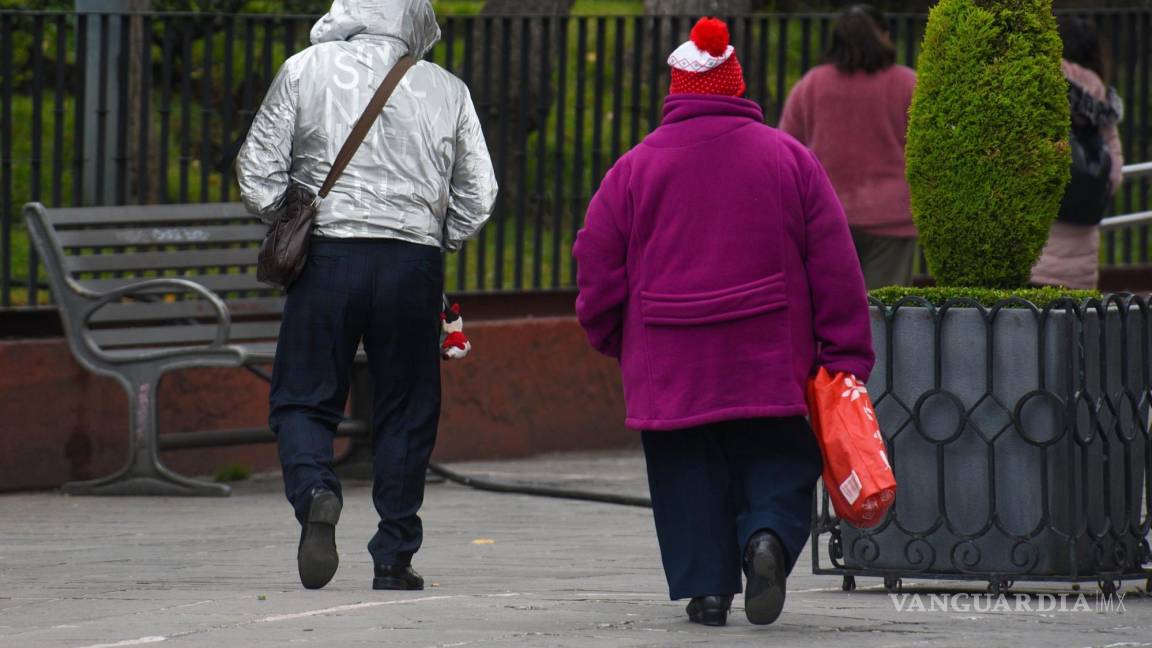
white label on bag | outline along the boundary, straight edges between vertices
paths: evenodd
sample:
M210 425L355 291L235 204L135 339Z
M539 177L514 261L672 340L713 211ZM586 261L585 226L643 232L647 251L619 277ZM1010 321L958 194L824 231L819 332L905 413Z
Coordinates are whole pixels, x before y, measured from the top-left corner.
M840 491L849 504L853 504L857 500L861 493L862 485L857 473L853 470L847 479L842 482L839 487Z

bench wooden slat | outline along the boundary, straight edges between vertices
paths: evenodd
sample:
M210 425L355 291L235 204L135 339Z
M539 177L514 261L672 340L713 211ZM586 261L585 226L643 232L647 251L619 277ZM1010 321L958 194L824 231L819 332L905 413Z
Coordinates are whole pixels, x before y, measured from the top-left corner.
M182 204L135 206L121 206L51 209L46 209L46 220L52 227L82 225L109 224L151 223L164 224L218 220L252 220L258 217L248 213L242 203L208 203L206 204Z
M165 226L146 228L126 228L96 229L61 231L56 235L62 247L68 248L81 247L116 247L140 245L189 245L227 243L258 242L263 240L267 232L267 227L263 225L204 226L191 224L182 226Z
M99 324L138 322L143 323L156 321L204 318L216 318L216 311L207 301L200 299L171 302L140 302L111 304L102 308L93 315L91 322ZM225 300L233 321L254 317L278 317L282 314L284 299L278 297L242 299Z
M65 264L70 272L98 272L181 269L209 267L254 266L257 262L258 250L254 248L220 249L140 252L122 254L76 255L65 257Z
M100 329L91 331L92 338L99 346L115 348L167 345L182 345L211 342L215 337L218 327L214 324L186 325ZM272 340L276 339L280 325L279 321L232 324L230 341Z
M222 293L237 291L251 291L272 292L276 290L258 281L255 272L247 273L166 277L184 279L198 283L215 292ZM93 291L103 293L146 280L134 277L91 280L78 280L77 283ZM146 291L142 294L181 294L185 291L169 287L160 287Z

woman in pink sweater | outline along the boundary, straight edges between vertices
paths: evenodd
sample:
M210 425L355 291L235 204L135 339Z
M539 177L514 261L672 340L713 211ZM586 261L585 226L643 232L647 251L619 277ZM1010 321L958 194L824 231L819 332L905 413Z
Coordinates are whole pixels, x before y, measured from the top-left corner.
M905 176L905 150L908 113L915 84L915 73L907 67L895 65L895 51L882 13L867 5L854 5L840 17L825 64L812 69L792 90L783 112L779 127L812 150L825 169L844 207L868 288L911 284L917 233L911 215L909 191Z
M1119 96L1105 84L1106 68L1103 48L1091 23L1080 18L1062 17L1059 25L1064 48L1063 74L1079 99L1073 105L1073 119L1091 119L1107 148L1110 159L1110 191L1115 194L1122 181L1123 154L1117 126L1123 114L1123 106ZM1091 223L1098 220L1104 213L1078 215L1075 222L1065 221L1067 209L1062 205L1061 218L1053 223L1048 242L1032 273L1032 283L1039 285L1050 285L1089 290L1098 287L1100 227Z

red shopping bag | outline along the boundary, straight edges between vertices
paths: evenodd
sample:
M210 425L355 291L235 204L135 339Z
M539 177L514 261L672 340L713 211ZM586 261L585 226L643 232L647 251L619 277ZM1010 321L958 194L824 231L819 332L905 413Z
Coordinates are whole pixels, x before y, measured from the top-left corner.
M850 374L842 373L832 376L822 367L808 385L808 400L812 426L820 446L824 461L823 480L837 516L856 527L867 528L876 526L883 520L895 497L896 484L871 400L864 385Z

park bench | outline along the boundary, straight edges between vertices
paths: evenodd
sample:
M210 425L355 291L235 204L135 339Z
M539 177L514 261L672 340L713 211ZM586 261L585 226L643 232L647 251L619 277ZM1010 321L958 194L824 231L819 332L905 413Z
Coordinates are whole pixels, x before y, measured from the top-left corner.
M260 366L273 362L284 300L283 294L257 281L255 267L258 246L267 228L240 204L194 204L50 209L36 202L24 207L25 223L44 265L70 347L81 364L95 373L115 378L128 393L129 457L124 469L100 480L66 483L64 491L73 494L130 495L229 495L229 486L182 477L164 466L159 455L160 450L272 441L271 431L264 429L159 434L157 397L160 380L168 372L195 367L246 367L268 380ZM370 386L362 351L353 378L350 417L339 427L339 436L367 437L369 428Z

